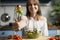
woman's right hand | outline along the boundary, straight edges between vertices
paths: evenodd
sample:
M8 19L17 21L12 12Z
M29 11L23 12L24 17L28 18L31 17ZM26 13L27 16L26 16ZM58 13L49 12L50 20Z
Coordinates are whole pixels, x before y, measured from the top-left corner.
M13 30L18 31L19 31L19 27L18 20L16 18L15 21L13 24Z

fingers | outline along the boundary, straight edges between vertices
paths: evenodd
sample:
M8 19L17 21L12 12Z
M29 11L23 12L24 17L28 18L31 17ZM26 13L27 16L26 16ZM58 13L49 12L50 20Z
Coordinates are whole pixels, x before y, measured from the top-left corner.
M18 19L15 19L15 22L18 22Z

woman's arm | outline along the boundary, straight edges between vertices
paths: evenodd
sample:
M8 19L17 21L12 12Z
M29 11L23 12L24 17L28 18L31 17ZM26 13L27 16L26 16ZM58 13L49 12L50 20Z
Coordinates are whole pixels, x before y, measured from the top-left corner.
M21 19L18 23L18 19L17 22L15 19L14 27L15 25L14 29L16 30L20 30L26 26L26 17L25 16L21 16Z
M21 19L21 20L22 21L18 22L19 28L18 29L20 30L26 26L27 24L25 19Z
M47 20L48 19L44 18L44 22L43 31L43 36L48 36L48 31Z

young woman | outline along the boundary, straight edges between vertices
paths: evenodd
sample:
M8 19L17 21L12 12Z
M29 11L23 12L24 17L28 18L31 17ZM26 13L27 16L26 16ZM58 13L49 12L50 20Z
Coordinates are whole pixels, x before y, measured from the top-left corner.
M18 22L19 27L17 28L20 29L24 28L25 31L33 31L34 28L36 28L38 32L41 32L41 35L44 36L48 36L48 30L47 23L47 19L43 16L41 14L40 5L39 0L28 0L27 5L26 3L26 7L27 11L26 16L21 16L21 20L22 21Z

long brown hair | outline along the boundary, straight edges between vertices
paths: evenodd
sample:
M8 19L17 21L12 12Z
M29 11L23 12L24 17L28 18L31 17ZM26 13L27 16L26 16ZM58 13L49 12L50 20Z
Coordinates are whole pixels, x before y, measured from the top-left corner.
M39 0L32 0L33 1L38 5L38 9L37 14L38 15L40 16L41 14L40 5ZM28 8L30 1L30 0L28 0L26 6L27 9L26 16L30 18L31 16L31 14Z

